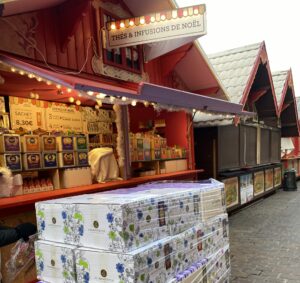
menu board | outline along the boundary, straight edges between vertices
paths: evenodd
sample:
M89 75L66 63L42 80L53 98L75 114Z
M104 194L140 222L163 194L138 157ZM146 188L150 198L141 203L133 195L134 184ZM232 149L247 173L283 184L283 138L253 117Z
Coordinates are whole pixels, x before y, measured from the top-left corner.
M241 204L244 204L252 200L253 198L253 179L252 174L248 174L244 175L241 175L240 178L240 192Z
M38 100L21 98L14 97L10 97L9 100L12 129L17 129L21 127L31 131L40 128L44 130L51 131L68 131L83 132L83 121L81 107L73 105L69 105L61 103L55 103Z
M282 178L281 173L281 167L276 167L278 168L274 168L274 187L282 186L281 185Z
M259 171L261 172L255 172L254 175L254 196L256 196L262 194L264 191L264 171Z
M38 100L26 99L25 98L9 97L10 114L11 120L11 125L12 129L17 129L21 127L27 130L35 130L39 128L46 129L45 121L45 117L44 113L45 113L46 102Z
M238 192L238 177L235 177L231 178L223 180L224 185L225 189L226 203L226 207L228 208L238 204L239 203Z
M273 189L274 186L273 181L273 177L274 177L273 173L273 169L268 169L266 170L265 171L265 190L267 191Z
M60 103L49 103L49 104L45 112L46 126L47 131L68 131L83 132L83 122L81 108L73 105L68 105Z

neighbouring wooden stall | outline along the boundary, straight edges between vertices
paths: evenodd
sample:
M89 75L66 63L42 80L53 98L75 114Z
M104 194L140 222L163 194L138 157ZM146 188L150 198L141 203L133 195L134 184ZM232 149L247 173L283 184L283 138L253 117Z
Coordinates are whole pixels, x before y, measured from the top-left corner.
M204 168L204 177L213 176L225 182L225 189L228 211L232 211L274 191L281 186L280 140L282 135L278 120L278 112L273 84L264 42L214 54L208 56L220 77L222 82L225 86L231 102L241 103L245 110L256 111L256 117L249 119L241 119L228 115L206 115L202 113L196 113L194 127L196 168ZM240 76L241 71L244 75Z

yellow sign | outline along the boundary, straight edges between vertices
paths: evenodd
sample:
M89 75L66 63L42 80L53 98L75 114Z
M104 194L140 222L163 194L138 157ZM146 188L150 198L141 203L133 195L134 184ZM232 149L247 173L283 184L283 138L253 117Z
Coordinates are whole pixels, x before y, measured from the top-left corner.
M46 123L46 127L48 131L68 131L83 132L83 124L82 113L80 110L80 108L73 105L68 105L60 103L49 103L49 107L45 110Z
M11 124L12 129L17 129L21 127L27 130L35 130L39 128L45 129L45 124L44 107L45 105L43 101L29 99L13 97L9 97Z

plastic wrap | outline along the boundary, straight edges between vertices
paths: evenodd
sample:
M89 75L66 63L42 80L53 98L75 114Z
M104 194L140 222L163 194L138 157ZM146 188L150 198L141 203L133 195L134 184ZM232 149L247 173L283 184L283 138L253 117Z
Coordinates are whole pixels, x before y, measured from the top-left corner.
M18 240L12 249L11 248L11 253L10 258L5 264L6 271L8 280L10 280L7 282L15 282L15 278L23 271L27 269L34 264L34 242L37 238L37 235L32 235L26 243L23 239Z
M39 234L39 243L43 243L47 246L47 250L42 249L43 244L39 244L37 267L39 278L51 282L70 282L65 279L66 274L76 274L77 282L102 282L143 283L147 282L160 283L178 282L191 283L209 282L220 283L226 282L230 271L228 217L225 212L224 184L211 179L203 182L161 182L146 184L130 189L121 189L109 192L78 196L41 202L36 204L36 211ZM71 264L66 266L61 263L55 266L55 273L51 260L56 263L62 258ZM65 244L73 244L66 254ZM72 265L75 257L76 266Z
M100 280L105 280L109 282L140 283L147 282L167 282L176 276L176 274L185 270L194 263L212 256L224 246L228 245L228 219L225 213L203 224L199 224L194 227L174 236L170 236L158 241L152 243L142 248L126 253L115 253L102 250L83 248L79 248L51 242L39 241L36 244L36 261L38 273L38 278L51 282L73 282L74 278L73 274L77 273L77 282L103 282ZM75 251L76 265L76 270L73 263L74 259L72 251ZM60 281L61 278L68 278L69 281Z
M110 193L85 195L36 203L36 212L40 239L56 241L76 245L121 252L127 252L144 246L154 241L183 232L197 224L225 212L224 197L222 189L224 184L217 182L210 182L206 183L176 183L173 188L170 184L163 187L151 189L144 187L133 188L132 190L122 189Z

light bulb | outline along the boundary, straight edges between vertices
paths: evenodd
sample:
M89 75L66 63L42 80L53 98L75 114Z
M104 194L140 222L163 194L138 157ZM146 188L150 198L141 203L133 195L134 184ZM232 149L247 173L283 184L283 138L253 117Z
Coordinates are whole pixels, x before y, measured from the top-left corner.
M41 76L40 78L39 76L37 79L38 82L41 82L42 80Z
M72 89L68 88L67 91L69 93L73 92L72 91Z
M39 99L39 94L35 94L35 99L39 100L37 99Z
M34 79L34 75L32 74L28 74L28 78L32 79L33 77Z
M134 21L130 20L129 25L132 26L134 25Z
M61 89L61 85L58 84L56 85L57 89Z
M114 24L115 23L111 24L111 29L114 30L116 29L116 25Z
M177 10L173 10L172 13L172 18L175 18L173 19L177 18Z
M127 102L127 98L126 97L122 97L122 99L121 100L125 102L126 100Z
M114 102L115 101L115 97L113 96L112 96L109 98L110 102Z
M147 107L149 106L149 102L148 101L144 101L144 106Z
M51 81L47 81L46 83L47 85L51 85L52 84Z
M124 22L121 22L120 25L121 28L124 28L125 26Z
M194 14L197 15L199 14L199 10L198 9L194 9Z
M163 13L161 16L161 20L165 21L164 20L166 19L166 17Z
M76 104L77 106L81 105L81 101L80 100L76 100Z
M30 94L30 98L33 99L35 98L35 94L31 92Z
M12 67L11 70L11 72L16 72L16 69Z
M93 91L89 91L87 93L89 96L93 96L94 92Z
M78 97L82 97L82 95L79 91L78 96Z
M96 101L100 108L102 105L102 101L100 100L96 100Z
M196 109L193 109L193 113L197 112L196 111Z
M96 108L97 110L101 108L100 107L97 103L95 106L95 110Z
M153 16L151 16L151 20L150 18L151 22L155 22L155 17Z
M145 24L145 19L144 18L140 18L140 24Z
M25 73L24 71L19 71L19 74L23 76Z
M133 100L131 103L132 106L136 106L137 102L136 100Z
M188 14L187 10L184 10L183 12L183 16L185 16L185 18Z
M106 96L106 94L100 93L99 94L98 93L96 97L99 99L104 99Z
M76 100L72 97L69 97L69 102L72 103Z

